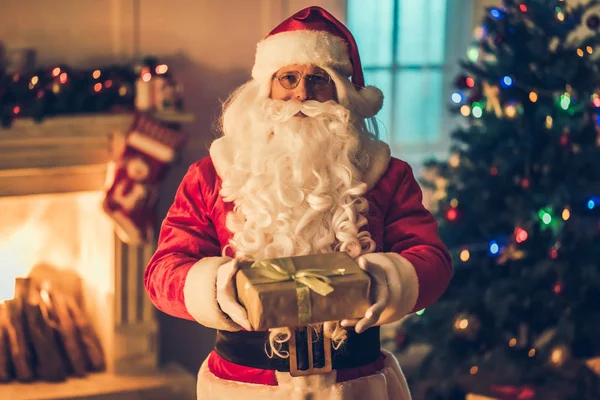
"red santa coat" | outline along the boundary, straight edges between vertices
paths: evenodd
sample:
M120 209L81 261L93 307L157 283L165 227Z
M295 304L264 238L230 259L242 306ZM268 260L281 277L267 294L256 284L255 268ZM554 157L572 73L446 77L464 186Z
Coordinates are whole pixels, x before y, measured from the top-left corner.
M233 204L224 202L220 195L221 180L218 173L227 164L211 149L212 158L208 157L192 165L183 179L161 228L158 247L145 272L145 286L151 300L158 309L173 316L196 321L210 328L235 331L235 327L221 311L216 300L216 270L228 259L220 256L232 235L225 226L226 214L232 210ZM450 255L438 236L436 221L422 205L422 193L408 164L390 156L388 151L375 159L372 169L363 174L369 189L365 196L369 204L368 229L377 246L375 251L399 255L399 274L390 285L397 288L398 293L392 295L397 318L430 305L443 293L449 282L452 272ZM279 372L232 365L219 357L213 352L202 366L199 376L199 398L234 398L244 395L246 399L289 398L298 388L277 389L290 379ZM302 383L307 386L324 385L321 392L326 398L347 400L359 395L370 397L379 390L387 396L375 398L410 399L403 376L395 359L388 354L385 361L379 360L380 365L358 371L349 371L345 376L358 379L343 383L339 376L331 382L314 383ZM249 391L248 385L254 389L254 396ZM233 252L226 254L233 258Z

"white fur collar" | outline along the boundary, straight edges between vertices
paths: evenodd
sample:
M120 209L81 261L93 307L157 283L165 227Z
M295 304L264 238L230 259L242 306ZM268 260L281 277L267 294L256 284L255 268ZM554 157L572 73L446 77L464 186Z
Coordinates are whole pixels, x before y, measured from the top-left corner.
M362 179L367 184L368 190L372 189L386 172L391 158L390 148L386 143L378 140L364 141L361 151L366 152L369 157L368 166L362 171ZM212 161L218 176L223 177L223 173L233 164L235 157L235 151L230 138L225 135L213 142L209 150Z

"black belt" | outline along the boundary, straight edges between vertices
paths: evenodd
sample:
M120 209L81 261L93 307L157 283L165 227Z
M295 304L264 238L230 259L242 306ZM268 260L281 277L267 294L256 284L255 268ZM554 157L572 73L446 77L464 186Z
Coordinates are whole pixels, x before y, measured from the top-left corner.
M235 332L217 331L215 350L218 355L227 361L248 367L285 372L290 372L289 358L282 359L276 355L269 359L265 349L268 349L268 332L253 332L241 331ZM338 350L332 349L332 366L334 370L361 367L374 362L381 356L380 339L380 332L379 327L373 327L360 334L356 334L354 330L348 328L348 335L347 339ZM317 349L320 342L316 342L313 351L315 359L313 364L318 365L323 363L323 353ZM284 343L281 351L288 351L287 343ZM303 359L302 355L298 355L298 364Z

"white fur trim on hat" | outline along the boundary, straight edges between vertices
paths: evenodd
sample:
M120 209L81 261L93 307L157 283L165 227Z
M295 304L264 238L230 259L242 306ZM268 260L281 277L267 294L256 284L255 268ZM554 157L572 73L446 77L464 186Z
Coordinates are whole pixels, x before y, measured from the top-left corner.
M187 274L184 286L184 297L186 309L195 320L202 325L210 328L231 331L239 330L238 326L228 318L228 316L221 311L216 299L216 289L217 271L220 266L231 259L228 257L204 257L194 264Z
M299 30L278 33L268 37L258 43L252 77L259 80L270 79L273 74L283 67L295 64L309 64L321 67L331 67L349 76L352 74L352 66L348 54L348 48L346 42L340 38L327 32L321 31Z

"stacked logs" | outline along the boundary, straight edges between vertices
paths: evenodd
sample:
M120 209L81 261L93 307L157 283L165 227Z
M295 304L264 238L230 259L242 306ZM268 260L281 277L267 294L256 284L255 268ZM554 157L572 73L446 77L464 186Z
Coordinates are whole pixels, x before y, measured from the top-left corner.
M70 376L82 377L91 372L103 371L106 367L104 353L97 335L85 314L75 299L49 287L44 286L29 278L17 278L15 285L15 298L0 303L0 382L8 382L14 380L25 382L40 380L57 382L65 380Z

